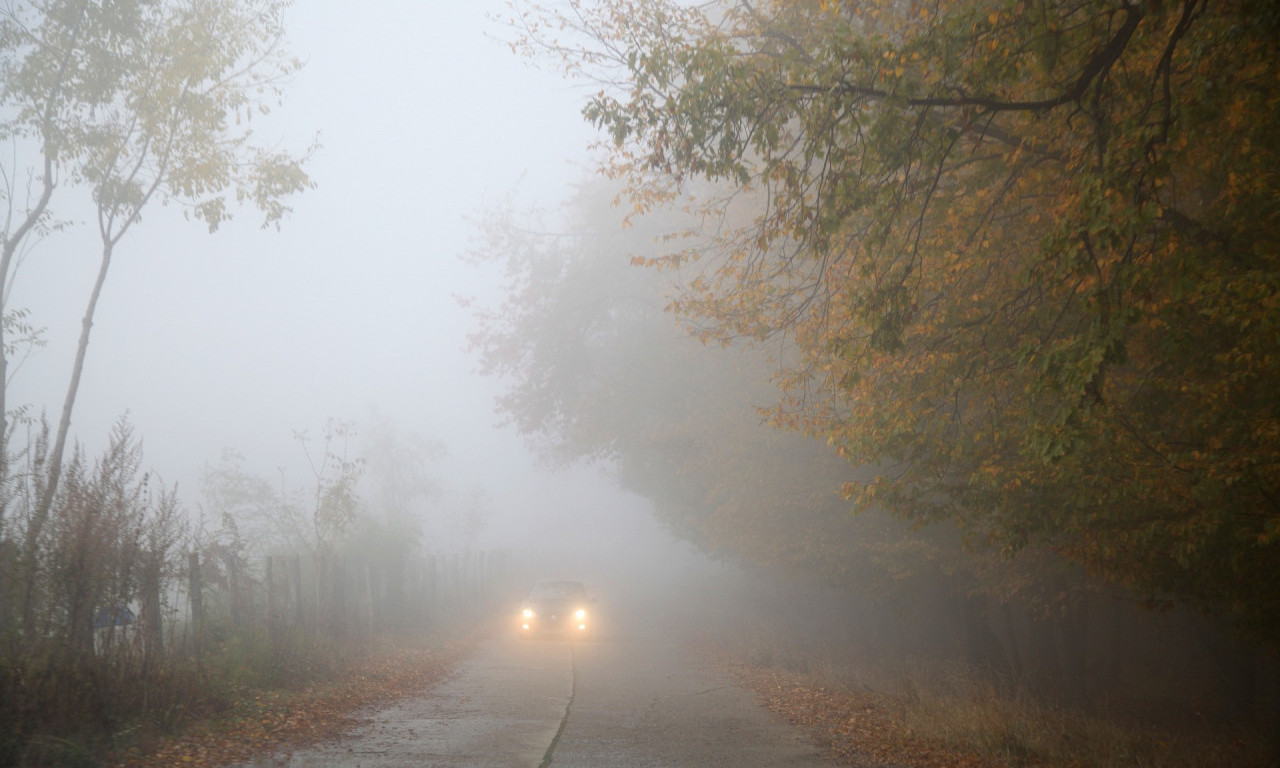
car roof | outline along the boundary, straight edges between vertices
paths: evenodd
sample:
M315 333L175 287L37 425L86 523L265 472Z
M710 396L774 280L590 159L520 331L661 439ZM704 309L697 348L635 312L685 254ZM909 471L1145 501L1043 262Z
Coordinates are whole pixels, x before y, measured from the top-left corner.
M528 593L530 598L566 598L583 596L586 592L585 586L581 581L565 580L544 580L536 582Z

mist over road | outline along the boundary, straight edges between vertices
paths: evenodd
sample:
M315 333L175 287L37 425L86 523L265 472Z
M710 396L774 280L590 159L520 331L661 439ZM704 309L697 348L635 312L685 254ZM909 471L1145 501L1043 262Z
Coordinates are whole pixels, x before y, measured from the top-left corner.
M669 623L615 610L592 638L574 640L558 637L522 639L503 631L485 641L449 680L433 689L377 712L367 724L324 745L295 753L286 759L259 761L253 765L299 768L438 766L616 767L663 766L732 766L736 768L829 766L816 747L753 700L752 695L700 661Z
M573 648L576 690L566 723L552 754L550 765L577 768L592 766L733 766L742 768L784 766L827 766L817 749L753 701L752 695L691 657L679 644L657 637L575 644Z

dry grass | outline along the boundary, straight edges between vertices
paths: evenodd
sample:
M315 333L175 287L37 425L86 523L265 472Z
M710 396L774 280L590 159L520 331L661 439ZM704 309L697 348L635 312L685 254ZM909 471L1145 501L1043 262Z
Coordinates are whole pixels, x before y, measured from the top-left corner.
M191 768L236 763L290 742L303 742L329 734L363 706L423 688L444 676L473 643L478 631L474 626L454 626L409 635L391 634L363 637L359 645L309 642L304 638L274 644L250 637L233 637L208 650L199 661L170 657L165 665L129 668L105 675L99 658L80 665L49 662L19 668L0 659L0 766L93 768L107 764L152 768L182 764Z
M118 754L111 764L116 768L165 768L179 764L187 768L209 768L240 763L270 755L278 751L313 744L353 726L368 707L384 704L423 690L443 679L474 644L474 632L457 632L438 637L427 634L413 638L383 636L372 641L360 661L350 661L332 675L299 687L243 690L222 716L185 723L186 727Z
M1201 722L1183 723L1181 728L1149 725L1126 717L1078 711L1046 703L1024 693L1005 692L977 677L953 677L939 685L936 680L916 679L914 695L902 699L899 711L908 729L931 741L974 751L1010 766L1042 765L1099 768L1139 767L1184 768L1239 768L1270 765L1263 735L1212 728Z
M1098 707L1070 708L1003 687L971 670L951 665L914 664L909 667L840 661L811 649L759 643L719 655L721 662L772 709L807 732L842 763L863 765L866 760L924 768L940 766L978 766L1070 768L1262 768L1276 765L1265 733L1237 726L1214 725L1202 720L1151 722Z

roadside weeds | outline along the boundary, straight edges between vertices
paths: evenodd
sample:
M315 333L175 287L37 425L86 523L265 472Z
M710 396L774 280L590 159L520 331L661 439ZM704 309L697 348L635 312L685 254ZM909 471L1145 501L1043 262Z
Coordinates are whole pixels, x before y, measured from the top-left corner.
M805 665L775 665L770 657L744 658L713 651L712 660L787 722L803 731L839 765L922 768L1260 768L1272 766L1264 734L1196 725L1155 727L1118 718L1067 711L1025 697L1011 697L976 681L935 686L918 680L907 680L903 691L890 694Z
M915 737L900 718L894 716L894 701L881 694L828 689L797 673L722 658L718 662L737 682L755 693L766 706L789 723L805 732L838 764L854 766L907 766L911 768L974 768L991 765L975 753L928 743Z
M320 742L357 725L372 706L388 703L429 688L447 678L474 645L472 638L423 637L411 640L400 639L330 680L311 684L296 690L246 690L232 705L227 713L213 720L195 723L179 734L157 737L145 744L127 749L111 768L214 768L248 761Z

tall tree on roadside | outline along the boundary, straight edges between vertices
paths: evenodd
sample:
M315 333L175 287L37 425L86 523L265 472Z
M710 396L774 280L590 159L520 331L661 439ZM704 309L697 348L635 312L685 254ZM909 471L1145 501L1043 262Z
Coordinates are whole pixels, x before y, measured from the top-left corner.
M746 564L792 569L869 592L884 571L854 555L882 521L849 517L836 493L843 464L822 442L762 426L757 408L772 397L766 354L739 344L723 349L699 344L664 308L680 276L631 267L629 257L648 258L664 251L663 236L684 226L679 212L652 213L623 227L624 214L610 204L620 186L603 180L587 181L566 206L565 223L550 233L531 213L523 217L506 204L486 211L470 256L477 263L497 263L505 271L503 304L476 310L479 327L471 338L483 373L500 377L508 386L497 408L549 463L600 462L611 470L621 486L651 501L655 515L673 534L716 557Z
M706 345L691 337L664 307L685 274L679 270L659 271L634 268L629 259L648 260L685 241L666 238L688 223L681 212L665 210L630 219L612 204L620 185L597 179L585 183L566 204L563 225L547 228L534 213L519 214L507 203L484 212L470 256L476 263L500 265L504 300L496 307L477 307L478 328L471 337L483 373L499 377L506 386L497 408L545 460L558 465L590 460L607 466L621 486L649 500L656 516L672 533L712 556L750 566L798 573L846 589L853 599L915 608L931 614L926 596L947 594L955 607L977 594L1022 603L1039 612L1056 611L1085 596L1091 584L1065 592L1058 562L1042 549L1029 549L1011 562L990 554L977 558L963 552L955 527L936 526L922 531L878 511L852 516L836 491L849 474L848 465L827 442L763 425L759 409L776 395L770 380L770 355L790 355L786 343L773 344L768 351L745 344Z
M4 220L0 235L0 338L0 482L8 483L8 460L9 412L7 398L10 356L12 352L9 298L14 274L23 253L35 237L48 233L52 225L49 207L57 181L56 174L68 143L83 140L78 121L80 114L76 105L96 107L101 101L92 88L86 87L86 68L73 62L73 51L84 46L83 13L78 14L73 22L42 30L50 38L44 45L46 51L60 51L56 61L46 61L39 94L24 95L17 72L24 57L34 55L38 45L19 14L20 9L9 5L5 18L0 21L0 99L5 106L19 106L0 122L0 141L16 145L32 138L41 146L38 168L29 170L23 185L19 168L0 163L3 184L0 194L4 207ZM7 508L0 504L0 522Z
M40 194L16 230L6 231L5 258L46 218L53 191L63 185L90 191L101 245L100 265L87 304L73 367L41 490L25 535L26 561L31 562L58 485L73 408L81 380L94 314L117 246L151 203L175 203L213 230L230 217L227 201L250 202L264 214L264 226L277 223L288 210L284 198L311 185L298 156L252 144L252 118L267 113L281 96L281 81L300 65L282 51L282 19L288 0L48 0L7 6L0 24L5 60L1 69L4 99L17 116L6 128L7 133L34 144L42 160L36 176ZM23 615L30 615L30 596Z
M608 171L627 181L638 210L670 199L695 177L729 185L731 194L696 204L718 226L714 240L664 262L700 260L706 274L672 304L714 339L789 337L800 353L782 367L776 425L824 437L853 465L876 473L843 486L858 509L880 504L916 521L957 520L978 541L1012 553L1037 543L1049 546L1146 598L1226 611L1274 644L1280 637L1280 360L1280 8L1263 0L971 0L959 3L738 0L692 6L659 0L573 0L562 10L532 8L514 17L526 52L557 57L571 72L602 83L583 114L607 133Z

